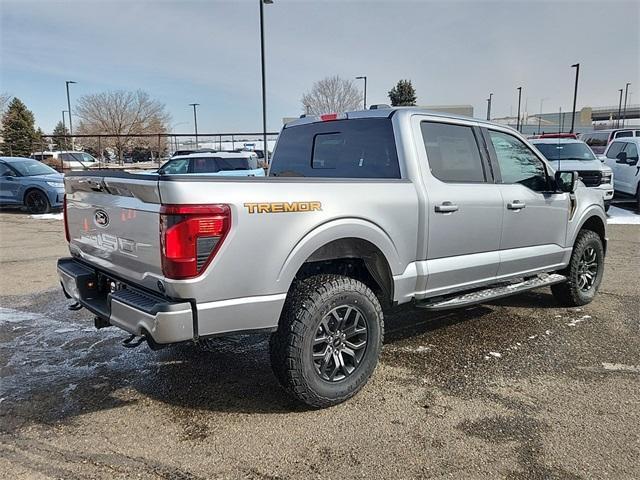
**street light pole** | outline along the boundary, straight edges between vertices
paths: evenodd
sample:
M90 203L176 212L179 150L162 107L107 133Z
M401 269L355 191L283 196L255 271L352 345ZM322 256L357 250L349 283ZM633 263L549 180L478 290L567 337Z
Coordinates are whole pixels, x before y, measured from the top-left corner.
M622 127L624 127L626 122L626 116L627 102L628 92L628 88L630 85L629 81L628 83L627 81L625 88L624 105L623 114L623 118Z
M264 4L272 4L274 0L259 0L260 31L261 49L261 71L262 93L262 112L263 134L263 140L264 158L266 163L269 164L269 157L267 139L267 127L266 104L266 84L265 61L265 52L264 29Z
M364 110L366 110L367 106L367 100L366 102L367 96L367 76L356 76L358 77L354 77L359 80L363 79L364 81L364 93L363 100Z
M199 147L198 142L198 138L197 117L197 107L200 104L194 103L188 105L193 106L194 120L195 133L195 137L196 151Z
M489 97L487 100L487 111L486 120L489 121L490 121L491 110L492 98L493 93L491 93L490 92Z
M540 113L538 117L538 136L541 132L541 118L543 107L543 103L546 98L541 98L540 103Z
M518 102L517 117L517 121L516 128L519 132L520 130L520 119L521 103L521 99L522 87L520 86L521 87L517 87L518 92Z
M62 116L63 128L63 132L66 136L66 127L65 114L66 110L62 110ZM64 143L66 146L67 140L65 137Z
M573 109L571 123L571 128L570 133L574 133L574 127L576 111L577 92L578 88L578 84L580 64L576 63L570 67L575 68L576 68L575 83L574 88Z
M619 128L620 126L620 122L622 106L622 95L623 89L619 89L619 94L620 92L619 99L619 106L618 113L617 117L616 128Z
M73 132L72 125L72 116L70 104L69 85L70 84L74 84L78 82L72 81L66 81L66 91L68 107L69 124L70 126L69 130L71 138L71 149L74 150Z

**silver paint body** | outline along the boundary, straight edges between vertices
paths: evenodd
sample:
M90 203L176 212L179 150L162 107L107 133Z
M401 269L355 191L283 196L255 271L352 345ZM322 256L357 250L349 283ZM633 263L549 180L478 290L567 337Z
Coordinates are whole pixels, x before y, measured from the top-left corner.
M334 240L352 238L363 239L375 245L385 257L393 278L393 301L401 303L442 295L525 275L559 270L567 265L578 229L590 216L597 216L606 224L602 196L581 185L574 194L540 194L520 185L443 183L431 174L419 124L423 120L486 127L524 138L512 129L472 119L446 116L412 108L400 108L392 114L402 180L358 180L291 178L200 178L187 181L154 179L105 178L110 194L92 191L92 175L65 177L72 256L132 283L159 292L159 280L172 299L195 299L197 306L197 325L200 336L276 327L288 291L299 269L315 251ZM229 204L233 223L229 234L203 275L191 280L168 280L161 274L159 234L159 204ZM249 214L244 203L298 202L321 201L323 210L310 212ZM349 118L389 116L392 109L348 113ZM106 211L110 220L106 228L92 222L97 208ZM436 214L434 206L447 201L457 204L457 212ZM142 325L130 311L131 321L124 329L138 334ZM515 200L526 201L524 210L508 210L506 204ZM552 167L536 151L552 176ZM314 120L302 119L293 123L306 123Z

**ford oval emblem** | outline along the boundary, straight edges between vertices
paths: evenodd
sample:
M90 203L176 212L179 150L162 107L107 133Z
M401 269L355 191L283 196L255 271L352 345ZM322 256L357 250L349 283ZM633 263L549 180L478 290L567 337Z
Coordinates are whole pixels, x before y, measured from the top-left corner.
M94 221L96 225L103 228L108 226L109 222L109 217L106 211L102 210L96 210L94 214Z

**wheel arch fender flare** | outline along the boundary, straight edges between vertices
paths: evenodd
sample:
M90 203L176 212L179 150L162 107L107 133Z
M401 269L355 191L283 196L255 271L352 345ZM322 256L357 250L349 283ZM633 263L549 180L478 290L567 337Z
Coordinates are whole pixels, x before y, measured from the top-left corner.
M606 250L607 237L606 234L607 220L605 212L600 206L592 205L583 211L579 217L573 223L575 226L571 232L569 238L571 248L575 244L578 235L580 231L586 228L595 231L601 238L605 252Z
M47 199L48 200L49 200L49 196L47 192L41 187L38 185L33 184L29 184L22 187L22 191L21 195L22 199L22 203L25 204L27 194L31 191L36 190L43 194Z
M393 241L384 230L372 222L357 218L342 218L325 223L316 227L299 240L287 257L277 277L278 284L282 286L281 291L288 291L297 273L304 264L319 250L335 241L351 239L360 240L370 243L381 252L388 265L391 275L396 275L404 272L404 267L401 263L399 254Z

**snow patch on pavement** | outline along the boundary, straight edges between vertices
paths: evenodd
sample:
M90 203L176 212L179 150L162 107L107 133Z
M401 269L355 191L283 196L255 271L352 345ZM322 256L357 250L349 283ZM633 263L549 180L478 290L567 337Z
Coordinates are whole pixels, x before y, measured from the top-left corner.
M591 316L587 315L583 315L582 317L573 320L568 323L567 322L567 326L574 327L578 324L583 322L592 318Z
M612 205L607 213L607 224L625 224L640 225L640 214L637 214L628 210L613 206Z
M47 214L36 214L30 215L30 218L41 220L63 220L63 213L49 213Z
M609 363L605 362L601 364L605 370L612 371L626 372L635 373L640 373L640 366L628 365L616 363Z

